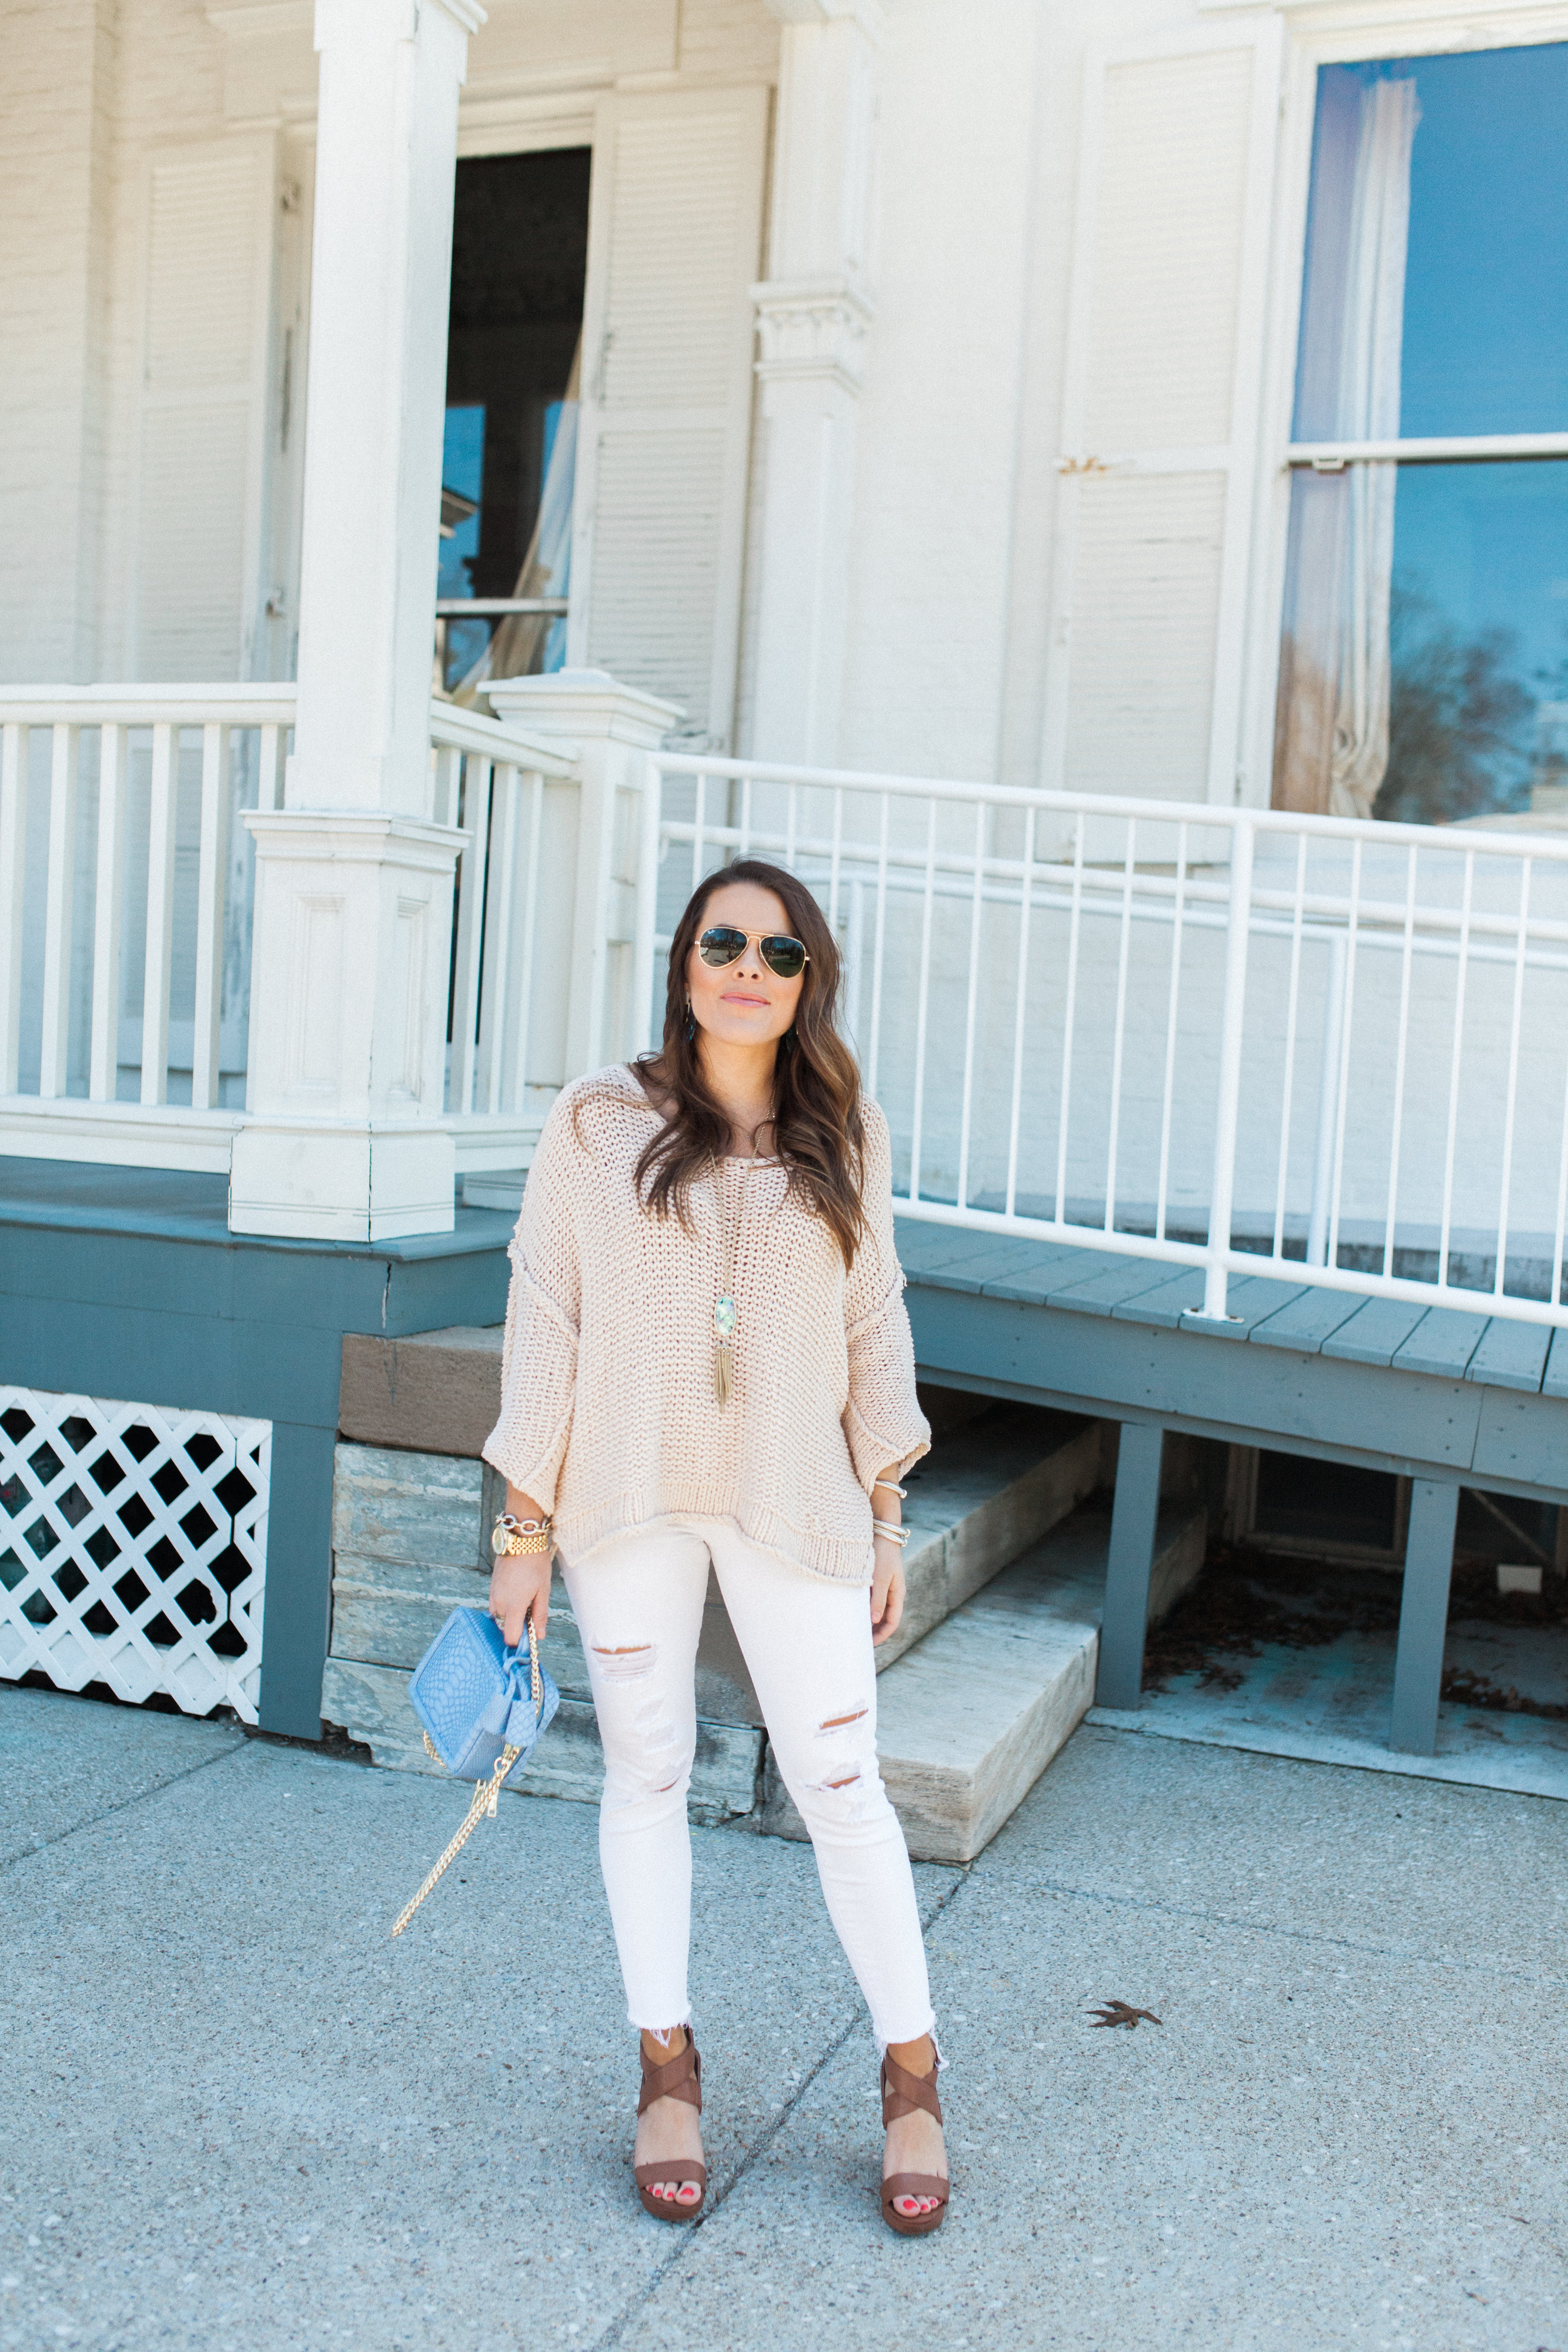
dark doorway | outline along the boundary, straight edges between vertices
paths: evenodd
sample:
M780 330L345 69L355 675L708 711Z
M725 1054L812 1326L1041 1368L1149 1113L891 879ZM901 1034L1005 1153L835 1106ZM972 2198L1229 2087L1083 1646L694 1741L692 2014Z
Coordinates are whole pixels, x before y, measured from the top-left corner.
M438 593L442 601L558 599L565 591L558 497L549 562L541 566L536 531L552 455L568 461L575 443L576 363L582 320L591 151L575 148L466 160L457 164L450 314L443 538ZM508 671L559 667L563 633L544 614L522 626L504 616L446 616L443 681L450 691L481 658L494 632L508 629ZM557 464L556 481L570 499L570 464Z

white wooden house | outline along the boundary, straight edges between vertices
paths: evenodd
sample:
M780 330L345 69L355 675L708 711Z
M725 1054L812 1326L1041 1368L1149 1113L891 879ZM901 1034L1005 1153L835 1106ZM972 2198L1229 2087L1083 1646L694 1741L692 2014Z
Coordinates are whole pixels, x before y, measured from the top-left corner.
M795 861L822 892L846 944L850 1023L894 1122L906 1212L1199 1268L1211 1318L1255 1255L1427 1311L1485 1289L1489 1310L1548 1332L1560 1322L1568 1145L1568 846L1557 838L1568 613L1568 5L1511 0L0 0L0 1162L221 1180L225 1235L358 1250L456 1250L479 1202L502 1200L560 1082L648 1037L661 940L689 881L740 844ZM106 1394L102 1377L26 1344L0 1378Z

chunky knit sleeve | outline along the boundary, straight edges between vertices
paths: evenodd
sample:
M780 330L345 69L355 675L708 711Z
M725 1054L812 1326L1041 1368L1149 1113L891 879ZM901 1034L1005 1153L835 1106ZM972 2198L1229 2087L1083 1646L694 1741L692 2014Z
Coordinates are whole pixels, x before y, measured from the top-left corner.
M512 1264L503 1346L500 1419L483 1447L485 1457L516 1486L550 1512L571 1426L576 1384L580 1298L580 1270L576 1216L581 1195L578 1164L582 1151L574 1130L570 1088L558 1099L546 1118L525 1188L523 1204L509 1252Z
M862 1105L865 1131L863 1200L867 1225L845 1285L845 1313L850 1394L842 1423L856 1476L868 1494L876 1476L891 1463L905 1468L929 1450L930 1429L917 1402L912 1337L903 1296L904 1279L894 1249L891 1187L891 1151L887 1124L880 1105L869 1100Z

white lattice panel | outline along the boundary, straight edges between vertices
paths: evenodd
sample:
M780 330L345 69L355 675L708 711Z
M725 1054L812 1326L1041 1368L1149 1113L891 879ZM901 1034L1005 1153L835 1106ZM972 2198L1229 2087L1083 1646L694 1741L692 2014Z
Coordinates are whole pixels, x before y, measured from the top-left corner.
M161 1691L194 1716L227 1704L244 1722L257 1720L272 1428L271 1422L0 1386L0 1678L15 1679L36 1669L63 1690L104 1683L120 1697L139 1702Z

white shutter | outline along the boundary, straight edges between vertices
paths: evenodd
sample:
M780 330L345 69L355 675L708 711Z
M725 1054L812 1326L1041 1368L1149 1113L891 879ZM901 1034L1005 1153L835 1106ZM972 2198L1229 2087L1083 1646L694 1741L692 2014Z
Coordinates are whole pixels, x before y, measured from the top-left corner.
M250 136L163 150L151 159L146 194L137 468L133 643L137 676L146 680L220 681L244 677L251 667L256 626L267 446L269 330L277 191L274 142L269 136Z
M1253 26L1218 28L1176 49L1094 55L1087 78L1065 376L1051 639L1042 780L1048 786L1231 803L1236 796L1242 650L1255 467L1280 51L1277 18Z
M605 100L596 121L584 336L584 394L576 488L570 658L681 703L687 713L680 731L727 750L736 688L754 333L749 289L758 272L768 90L750 86Z

